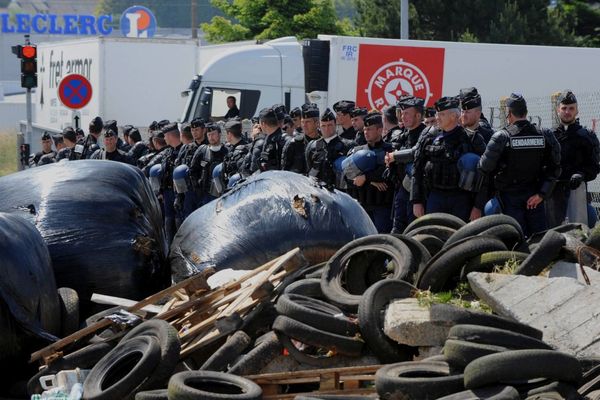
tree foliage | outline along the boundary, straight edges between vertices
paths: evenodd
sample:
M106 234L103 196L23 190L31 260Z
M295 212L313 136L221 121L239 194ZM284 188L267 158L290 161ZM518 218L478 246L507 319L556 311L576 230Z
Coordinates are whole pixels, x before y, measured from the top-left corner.
M410 2L409 18L410 22L410 38L428 40L531 44L544 45L572 45L576 43L572 22L568 21L570 16L582 9L581 4L568 9L560 5L554 8L548 6L548 0L463 0L459 1L419 0ZM361 35L379 37L398 38L400 33L400 0L355 0L357 9L356 27ZM570 3L586 3L582 1L571 0Z
M220 18L213 18L210 23L202 23L202 28L207 35L207 40L213 42L220 42L245 39L271 39L286 36L295 36L299 38L314 38L318 34L353 34L351 24L347 21L338 19L332 0L212 0L212 4L222 11L230 19Z

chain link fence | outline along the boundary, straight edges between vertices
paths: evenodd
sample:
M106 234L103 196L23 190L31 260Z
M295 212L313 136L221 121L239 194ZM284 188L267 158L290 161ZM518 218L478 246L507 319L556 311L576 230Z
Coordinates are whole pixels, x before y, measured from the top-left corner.
M526 98L528 109L528 114L530 121L544 128L552 129L559 125L559 121L556 112L556 108L558 93L555 93L546 97ZM578 103L579 117L580 123L596 133L600 130L600 92L586 92L582 93L576 93ZM505 126L506 114L504 99L500 99L496 101L485 101L485 98L482 105L483 112L495 130ZM600 177L595 180L588 183L588 192L590 193L592 204L600 214Z

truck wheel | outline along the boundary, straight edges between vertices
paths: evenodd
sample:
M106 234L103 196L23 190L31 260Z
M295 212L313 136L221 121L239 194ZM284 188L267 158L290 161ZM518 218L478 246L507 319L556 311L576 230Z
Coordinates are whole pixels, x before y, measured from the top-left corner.
M79 298L77 292L73 289L64 287L57 289L59 297L61 313L61 334L63 338L79 330Z

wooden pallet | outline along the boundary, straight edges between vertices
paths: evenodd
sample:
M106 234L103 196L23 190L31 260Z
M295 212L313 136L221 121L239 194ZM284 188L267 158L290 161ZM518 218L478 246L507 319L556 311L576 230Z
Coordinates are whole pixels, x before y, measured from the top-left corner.
M178 330L181 343L181 358L185 357L207 345L227 335L238 328L242 317L263 301L269 301L273 290L280 284L285 277L302 266L306 265L306 261L299 249L295 248L287 253L259 267L249 271L240 278L212 290L207 283L208 277L214 273L214 269L208 269L141 301L123 308L130 312L136 312L144 308L159 311L153 318L165 320ZM106 318L58 341L31 355L31 362L40 361L46 365L63 356L63 352L67 346L110 326L112 322ZM114 304L131 304L130 300L113 298ZM111 301L110 296L103 296L103 302ZM159 301L165 304L161 306L156 305Z
M374 383L375 378L374 374L382 365L323 369L289 372L274 373L245 376L249 379L258 384L263 390L263 400L281 400L294 399L296 395L323 394L356 395L375 395L376 393L374 386L367 388L361 388L361 382L367 382ZM319 383L319 390L315 392L293 393L283 393L290 384Z

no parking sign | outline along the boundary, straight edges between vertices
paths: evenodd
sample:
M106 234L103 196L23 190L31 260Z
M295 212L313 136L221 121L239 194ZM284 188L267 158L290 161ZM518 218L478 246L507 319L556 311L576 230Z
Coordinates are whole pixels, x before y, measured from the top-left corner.
M64 106L71 109L80 109L86 106L90 102L92 95L92 88L91 84L87 78L78 74L72 74L64 77L61 81L58 87L58 97Z

